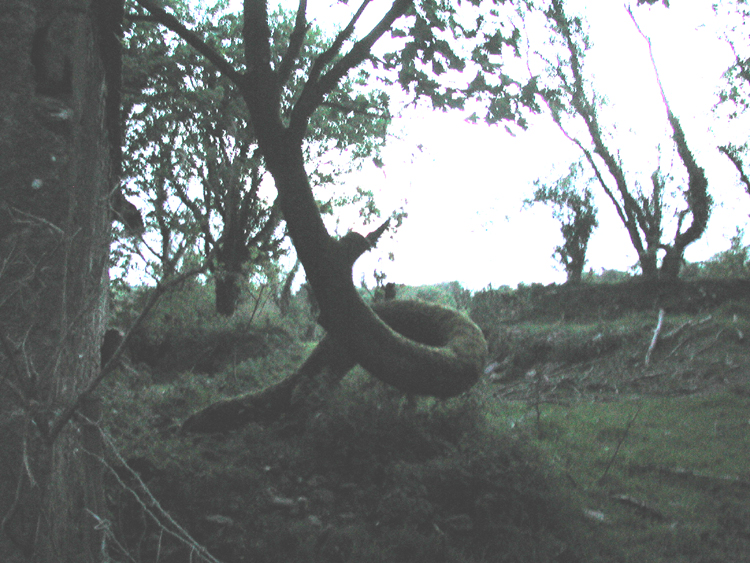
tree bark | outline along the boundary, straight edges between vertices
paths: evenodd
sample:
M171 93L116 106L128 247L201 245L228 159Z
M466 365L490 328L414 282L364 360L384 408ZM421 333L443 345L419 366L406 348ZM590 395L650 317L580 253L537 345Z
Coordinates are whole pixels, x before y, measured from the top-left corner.
M7 560L82 562L103 560L103 533L93 515L104 518L105 507L101 469L90 453L99 454L101 447L98 430L80 421L100 418L99 400L92 395L82 402L75 421L55 426L56 416L79 397L81 391L100 369L100 347L105 327L110 219L110 199L119 162L119 24L122 6L119 2L100 0L6 0L0 13L0 176L4 179L0 201L0 398L0 416L4 443L0 487L0 558Z

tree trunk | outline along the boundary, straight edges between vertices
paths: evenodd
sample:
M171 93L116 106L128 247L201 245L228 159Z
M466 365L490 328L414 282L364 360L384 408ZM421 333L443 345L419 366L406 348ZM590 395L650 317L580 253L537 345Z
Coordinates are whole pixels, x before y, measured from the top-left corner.
M584 263L579 261L573 261L568 268L566 265L567 277L566 284L573 285L581 283Z
M659 276L659 272L657 264L657 257L655 252L646 251L639 256L639 262L642 272L642 278L648 280L656 280Z
M294 245L321 310L319 322L331 337L338 341L358 363L374 376L406 393L446 398L458 395L475 384L483 370L487 352L486 343L480 329L470 321L457 329L461 334L453 334L447 349L413 340L408 335L400 334L396 327L391 327L365 304L352 282L352 267L357 258L370 247L370 242L362 235L351 233L339 240L332 239L326 231L305 172L301 147L283 142L277 145L278 150L265 150L264 155L279 192L279 201ZM430 319L429 322L440 323L442 319Z
M663 259L659 272L659 278L663 280L674 281L678 279L683 261L683 250L669 247Z
M106 517L100 464L91 454L98 455L102 449L97 429L87 425L84 419L99 420L100 406L96 396L84 400L75 419L52 433L58 414L72 404L100 367L100 347L105 327L110 226L109 198L114 186L119 157L119 34L120 2L100 0L4 0L0 17L0 177L4 180L0 200L0 370L0 432L3 436L0 488L0 557L3 561L82 562L103 560L104 537L95 517Z
M280 381L261 390L217 402L191 416L183 423L182 430L186 432L203 433L228 432L252 422L267 423L275 421L285 416L293 416L297 422L302 423L320 407L341 380L357 363L346 348L336 339L327 334L298 370ZM475 325L469 318L456 311L440 305L418 301L392 300L373 303L372 308L381 320L397 333L413 342L448 351L463 346L467 333L474 334Z

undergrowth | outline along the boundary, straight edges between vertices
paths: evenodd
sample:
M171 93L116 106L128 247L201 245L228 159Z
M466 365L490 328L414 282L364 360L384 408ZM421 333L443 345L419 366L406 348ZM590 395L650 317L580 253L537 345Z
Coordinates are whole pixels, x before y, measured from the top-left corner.
M123 430L128 420L121 417L116 430L121 448L158 499L214 556L223 561L292 562L326 561L389 562L509 562L594 561L598 552L587 539L592 529L536 447L509 432L500 432L488 425L483 406L470 398L409 407L382 386L365 384L355 376L333 399L304 426L283 421L267 428L255 425L225 436L184 436L167 427L152 426L152 430ZM137 561L165 561L186 561L190 550L176 542L168 541L157 525L145 518L132 496L113 481L109 493L124 544ZM173 388L140 403L143 411L169 410L172 417L203 402L202 398Z

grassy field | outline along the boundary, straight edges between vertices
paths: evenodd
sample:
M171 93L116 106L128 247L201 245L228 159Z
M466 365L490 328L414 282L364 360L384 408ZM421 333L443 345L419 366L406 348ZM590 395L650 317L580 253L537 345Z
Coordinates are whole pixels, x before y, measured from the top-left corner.
M604 538L620 547L625 561L672 562L747 561L750 553L750 399L724 390L700 396L668 398L635 397L609 402L579 402L571 406L544 405L539 420L527 403L496 404L487 415L500 432L510 429L523 435L545 452L574 489L589 518L598 522Z
M421 563L546 562L720 563L750 561L750 347L750 317L743 306L727 304L699 315L667 315L647 366L645 357L653 338L656 316L648 313L626 314L614 319L572 322L505 322L490 343L493 361L484 380L466 396L441 403L423 398L415 406L355 368L325 406L303 425L287 419L267 426L254 425L226 435L192 436L178 432L180 420L214 400L266 385L293 371L311 347L285 340L261 357L240 362L210 376L189 371L161 380L131 369L107 383L108 429L113 445L108 489L113 513L113 537L134 561L387 562Z

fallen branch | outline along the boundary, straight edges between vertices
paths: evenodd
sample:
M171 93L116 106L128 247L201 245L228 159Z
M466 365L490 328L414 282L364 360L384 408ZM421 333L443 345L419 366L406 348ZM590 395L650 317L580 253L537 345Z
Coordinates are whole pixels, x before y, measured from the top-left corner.
M641 411L642 405L639 403L636 411L627 423L624 431L621 436L611 457L602 475L597 482L600 484L603 482L616 458L622 445L628 434L633 424Z
M657 509L646 504L645 502L628 495L612 495L611 498L620 503L635 508L637 512L644 516L652 518L656 520L663 521L667 519L663 513Z
M653 337L645 358L645 365L648 366L650 362L651 355L655 348L658 341L659 337L663 324L665 313L665 309L660 309L656 328L655 328Z
M659 464L655 464L639 465L635 464L630 467L639 472L654 472L664 476L673 477L690 482L696 485L705 486L720 486L738 488L745 490L750 489L750 481L733 476L713 476L686 468L678 467L673 468Z

